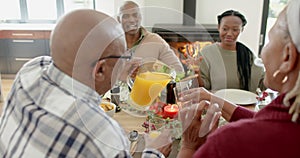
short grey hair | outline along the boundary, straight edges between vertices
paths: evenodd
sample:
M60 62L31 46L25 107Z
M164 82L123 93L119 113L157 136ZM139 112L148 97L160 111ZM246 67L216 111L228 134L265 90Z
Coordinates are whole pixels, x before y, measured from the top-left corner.
M124 9L125 6L130 5L137 6L135 7L139 8L139 5L136 3L132 1L125 1L119 8L118 16L119 15L120 15Z
M300 1L298 0L290 0L290 1L287 7L286 14L288 29L290 33L290 36L297 49L298 53L300 53Z

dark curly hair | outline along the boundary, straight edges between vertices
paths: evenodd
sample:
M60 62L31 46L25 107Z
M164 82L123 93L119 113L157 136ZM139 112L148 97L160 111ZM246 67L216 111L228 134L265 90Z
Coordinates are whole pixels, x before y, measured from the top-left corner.
M236 45L237 57L237 62L238 72L240 83L240 87L245 90L249 90L249 88L251 77L251 69L253 61L253 54L250 49L246 47L246 46L239 42L238 41ZM247 23L247 21L244 15L243 16L240 12L233 10L228 10L217 16L218 21L218 25L220 25L222 18L228 16L235 16L239 17L242 21L242 27L244 27Z

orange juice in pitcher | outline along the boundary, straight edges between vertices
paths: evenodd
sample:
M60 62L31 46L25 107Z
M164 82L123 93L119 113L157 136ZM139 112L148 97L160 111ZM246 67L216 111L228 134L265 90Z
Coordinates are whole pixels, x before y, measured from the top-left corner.
M171 80L172 79L170 75L165 73L156 72L152 72L146 71L148 72L144 72L137 75L134 82L130 96L132 102L138 106L148 106L157 98L159 94L166 86Z

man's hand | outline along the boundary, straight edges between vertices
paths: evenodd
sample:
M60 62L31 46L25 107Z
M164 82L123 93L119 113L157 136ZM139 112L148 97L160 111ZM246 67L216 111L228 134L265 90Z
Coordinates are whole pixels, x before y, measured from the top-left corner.
M120 78L121 81L125 82L127 81L127 77L135 78L136 75L138 71L138 69L142 61L142 58L134 57L129 61L127 61L124 65L124 67L121 75Z

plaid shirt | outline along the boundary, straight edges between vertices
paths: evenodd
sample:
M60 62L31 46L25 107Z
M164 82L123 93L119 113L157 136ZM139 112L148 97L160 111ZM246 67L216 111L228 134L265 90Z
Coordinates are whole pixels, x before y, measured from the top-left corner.
M2 103L3 101L3 95L1 85L1 70L0 73L0 103ZM0 104L0 105L1 105L2 104Z
M129 142L123 130L116 121L106 115L104 111L98 106L101 101L101 97L92 89L73 79L56 68L52 63L51 57L44 56L36 58L25 64L17 75L6 102L5 107L0 122L0 157L35 157L39 158L44 157L68 157L72 158L79 157L86 157L90 158L97 157L131 157L129 153ZM164 157L161 153L155 150L145 150L142 157Z

